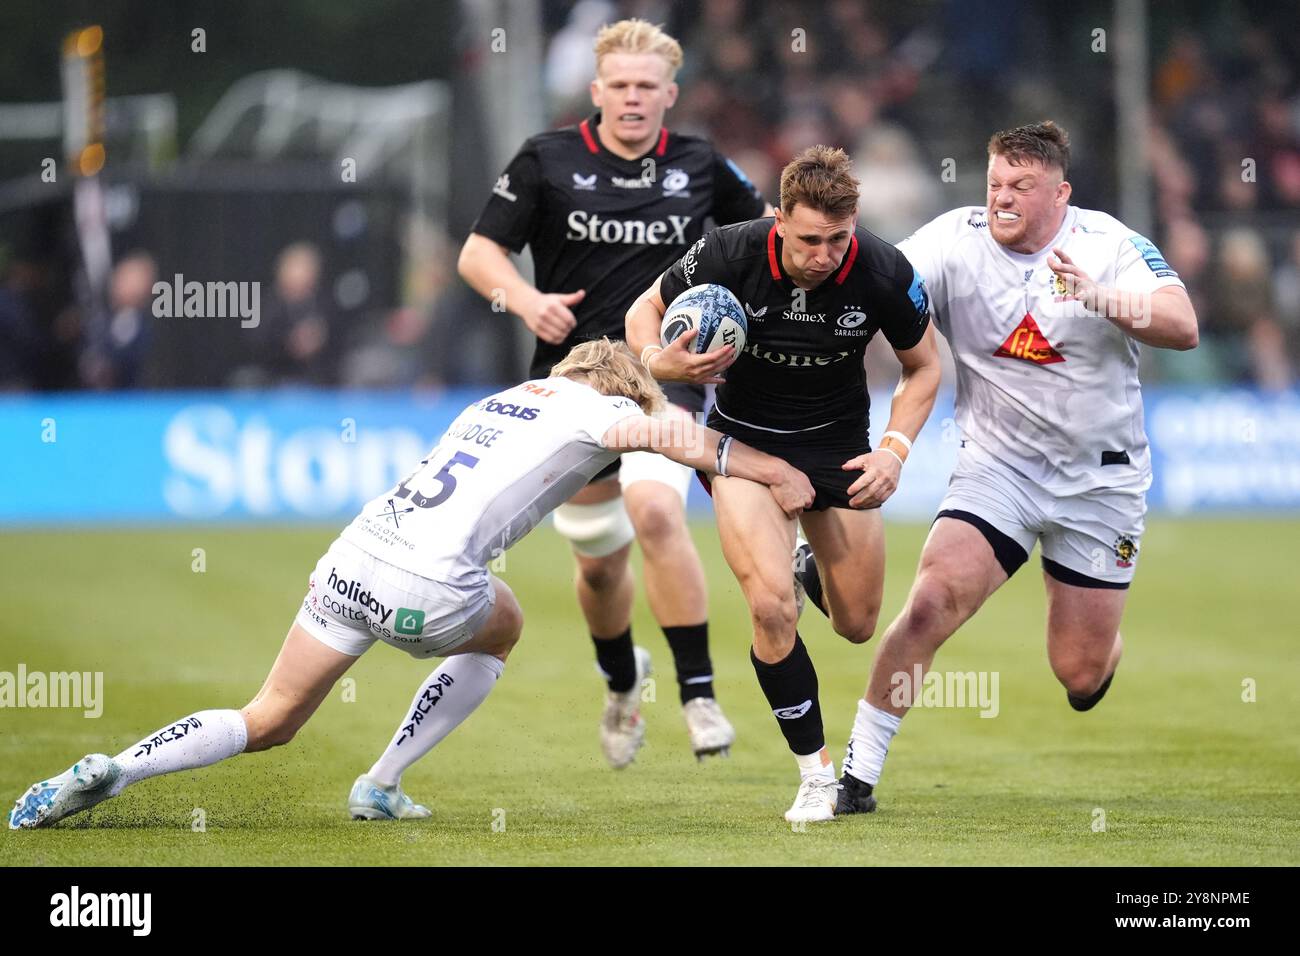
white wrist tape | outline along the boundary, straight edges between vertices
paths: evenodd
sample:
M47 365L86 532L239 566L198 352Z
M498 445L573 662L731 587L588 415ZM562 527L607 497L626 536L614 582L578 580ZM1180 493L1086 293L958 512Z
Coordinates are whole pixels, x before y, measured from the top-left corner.
M663 351L663 347L656 344L649 344L643 348L640 357L641 364L648 369L649 367L648 363L650 358Z
M901 467L904 464L903 459L895 452L891 449L886 447L878 449L887 453L894 457L899 463Z
M902 433L898 431L887 431L881 438L892 438L898 441L910 452L913 444L912 440Z

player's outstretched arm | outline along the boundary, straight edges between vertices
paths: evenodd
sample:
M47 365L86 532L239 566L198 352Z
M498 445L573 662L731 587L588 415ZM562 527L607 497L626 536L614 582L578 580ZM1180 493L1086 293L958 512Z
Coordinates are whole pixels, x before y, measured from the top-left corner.
M784 461L686 419L631 416L613 425L603 438L602 445L613 452L652 451L713 476L740 477L767 485L777 503L788 517L793 517L813 503L814 492L806 475Z
M1154 347L1184 350L1194 349L1199 343L1198 321L1193 305L1184 288L1173 285L1164 286L1152 292L1136 291L1104 286L1092 280L1062 249L1054 248L1053 255L1048 257L1048 265L1064 283L1070 298L1080 301L1089 311L1097 313L1138 341Z
M735 349L729 345L704 355L697 355L688 348L698 332L692 329L677 338L665 348L660 345L660 328L666 307L660 292L661 275L634 303L625 316L625 340L655 378L660 381L677 381L698 384L722 384L721 372L733 362L736 356Z
M494 302L500 301L507 310L521 318L532 333L549 344L561 344L577 324L571 308L585 297L585 289L563 294L542 293L522 277L510 258L509 250L493 240L472 232L462 249L458 261L458 272L465 281L482 296Z
M912 443L928 418L933 407L941 378L941 366L933 326L929 326L917 345L910 349L894 351L902 366L902 373L893 398L888 426L874 451L850 460L842 466L845 470L860 470L863 474L849 486L850 506L856 508L875 508L890 497L896 489L904 462L910 452Z

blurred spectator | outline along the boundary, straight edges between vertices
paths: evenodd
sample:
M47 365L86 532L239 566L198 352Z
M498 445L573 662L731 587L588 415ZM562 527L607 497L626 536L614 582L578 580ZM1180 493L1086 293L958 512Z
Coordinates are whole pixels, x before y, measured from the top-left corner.
M277 384L328 384L333 374L331 351L326 348L331 338L331 322L321 291L322 260L317 247L310 242L300 241L287 246L277 257L272 292L263 302L261 320L256 336L263 349L261 360L270 381Z
M6 270L4 282L0 284L0 391L23 391L33 388L37 382L37 366L40 359L41 338L23 279L21 263Z
M1288 257L1276 271L1273 282L1273 294L1277 317L1288 340L1288 353L1293 368L1300 363L1300 229L1292 234Z
M860 180L859 218L861 223L873 232L890 242L899 242L942 210L943 195L939 187L937 171L927 171L921 166L915 144L905 130L891 124L875 125L861 141L854 157L855 173Z
M1202 323L1225 355L1234 378L1239 381L1253 380L1265 388L1276 389L1286 388L1290 384L1291 374L1283 332L1273 313L1270 267L1266 245L1258 232L1248 227L1237 227L1224 234L1221 244L1213 305L1209 315L1202 317Z
M553 115L584 115L590 111L589 85L595 74L594 36L602 25L615 19L613 5L603 0L580 0L573 7L566 25L552 37L545 59L545 86Z
M79 363L79 368L83 383L93 389L135 388L145 384L141 379L141 373L152 338L149 327L152 320L153 287L159 273L154 259L147 252L137 251L126 256L114 267L109 283L109 311L106 323L92 322L91 330Z

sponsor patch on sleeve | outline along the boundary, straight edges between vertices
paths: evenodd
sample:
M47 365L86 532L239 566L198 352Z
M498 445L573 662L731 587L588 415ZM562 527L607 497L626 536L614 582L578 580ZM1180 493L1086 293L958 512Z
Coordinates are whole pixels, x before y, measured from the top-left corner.
M929 310L928 295L925 287L924 278L914 270L914 277L908 292L909 296L919 315L927 315Z
M1135 234L1129 237L1129 241L1133 244L1147 265L1156 276L1161 278L1168 277L1178 278L1177 273L1168 265L1160 251L1151 241L1140 235Z

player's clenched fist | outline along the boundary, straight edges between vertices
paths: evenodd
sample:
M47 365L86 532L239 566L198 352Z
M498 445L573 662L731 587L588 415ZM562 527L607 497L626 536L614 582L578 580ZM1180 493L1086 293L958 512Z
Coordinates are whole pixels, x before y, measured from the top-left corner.
M570 308L582 301L585 296L585 289L570 293L540 293L522 315L523 322L533 334L549 344L556 345L561 344L575 327L576 320Z
M849 486L850 508L861 509L878 507L892 495L897 488L902 466L897 457L887 451L877 450L844 462L843 469L847 471L861 471L862 475Z

